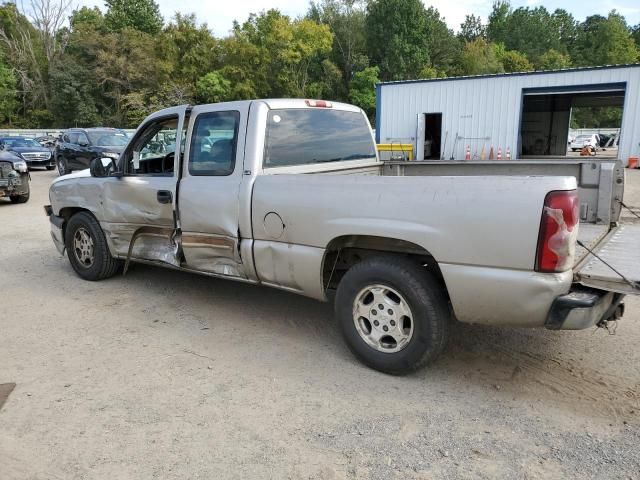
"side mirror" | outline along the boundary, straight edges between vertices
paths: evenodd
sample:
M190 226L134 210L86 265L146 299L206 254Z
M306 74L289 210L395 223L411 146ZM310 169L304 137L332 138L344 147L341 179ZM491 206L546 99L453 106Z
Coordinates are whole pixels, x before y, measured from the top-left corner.
M92 177L98 177L96 178L106 177L110 176L112 173L116 171L116 164L114 159L106 157L101 158L95 158L91 161L90 166L90 173Z

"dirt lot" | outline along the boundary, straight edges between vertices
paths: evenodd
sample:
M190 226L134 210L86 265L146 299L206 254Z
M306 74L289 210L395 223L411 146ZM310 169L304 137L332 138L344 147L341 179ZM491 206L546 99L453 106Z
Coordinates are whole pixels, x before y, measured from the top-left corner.
M33 171L32 200L26 205L0 204L0 289L3 307L0 319L0 384L14 382L18 384L0 412L0 478L5 479L75 479L300 478L309 479L518 478L640 478L640 301L633 297L614 337L604 331L560 332L503 329L458 325L447 354L433 366L412 376L396 378L371 371L354 360L343 343L334 324L330 306L282 292L139 265L126 274L97 284L80 280L53 246L43 209L53 172ZM627 202L640 206L640 170L629 172Z

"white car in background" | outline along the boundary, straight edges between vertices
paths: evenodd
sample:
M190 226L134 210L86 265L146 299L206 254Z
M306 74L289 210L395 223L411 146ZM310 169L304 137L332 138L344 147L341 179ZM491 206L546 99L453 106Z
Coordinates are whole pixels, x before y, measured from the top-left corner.
M596 150L597 150L599 146L600 138L598 134L585 135L578 135L576 138L569 142L569 147L573 152L580 150L585 147L589 146Z

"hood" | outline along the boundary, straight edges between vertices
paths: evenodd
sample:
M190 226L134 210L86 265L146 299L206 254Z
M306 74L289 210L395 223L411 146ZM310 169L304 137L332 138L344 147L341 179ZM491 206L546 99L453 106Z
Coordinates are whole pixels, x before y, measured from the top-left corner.
M76 171L70 174L64 175L65 176L60 176L56 178L52 181L52 185L54 185L63 181L78 178L82 178L91 177L90 170L88 169L83 169L85 170Z
M51 150L49 148L43 147L27 146L23 146L25 147L10 147L6 150L16 152L20 154L25 153L51 153Z

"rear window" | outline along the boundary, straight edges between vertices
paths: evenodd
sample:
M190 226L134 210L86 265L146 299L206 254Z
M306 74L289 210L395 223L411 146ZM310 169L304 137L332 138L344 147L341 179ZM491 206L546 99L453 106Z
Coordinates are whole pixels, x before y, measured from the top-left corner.
M362 113L325 109L285 109L270 111L268 118L264 165L268 167L288 166L375 158L375 148L369 127Z

